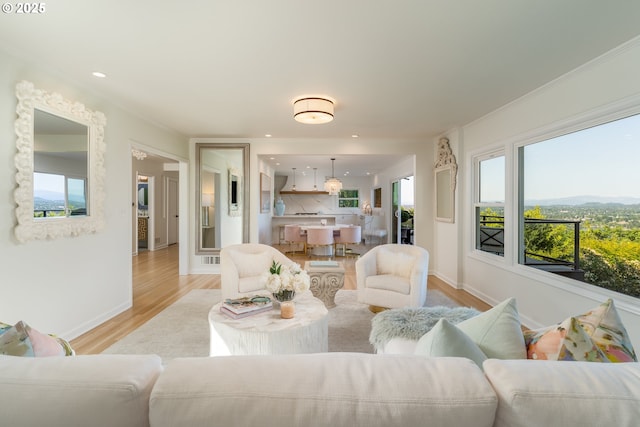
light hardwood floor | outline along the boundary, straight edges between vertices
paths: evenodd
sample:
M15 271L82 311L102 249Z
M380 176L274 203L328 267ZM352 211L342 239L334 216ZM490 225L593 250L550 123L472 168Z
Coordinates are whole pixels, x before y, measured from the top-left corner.
M192 275L182 276L178 275L178 248L176 244L167 248L151 252L145 251L133 257L133 305L134 306L70 342L77 354L98 354L140 326L193 289L220 289L220 275ZM454 289L436 277L429 275L428 289L437 289L461 305L473 307L483 311L491 307L465 291ZM339 261L344 262L346 272L344 289L356 290L355 273L355 257L337 257ZM302 265L310 257L303 255L287 254L290 258ZM283 252L289 249L287 246L277 247ZM362 252L367 248L361 247L357 252Z

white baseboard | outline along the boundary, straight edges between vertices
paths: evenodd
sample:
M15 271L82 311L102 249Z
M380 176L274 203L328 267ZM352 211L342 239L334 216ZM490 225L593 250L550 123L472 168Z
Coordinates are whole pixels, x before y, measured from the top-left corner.
M120 305L113 309L79 325L74 328L59 335L62 338L69 341L87 332L119 314L132 307L132 302L131 300Z

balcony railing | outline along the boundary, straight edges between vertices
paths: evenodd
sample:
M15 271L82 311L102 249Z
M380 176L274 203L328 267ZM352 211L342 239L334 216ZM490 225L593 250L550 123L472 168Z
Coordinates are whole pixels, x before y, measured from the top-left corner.
M524 222L525 228L528 227L546 224L568 226L572 227L574 239L573 252L570 256L570 260L556 258L537 253L524 247L521 256L521 263L528 266L553 273L570 277L579 280L584 280L584 272L580 267L580 220L565 220L525 218ZM478 249L483 251L492 253L503 256L504 252L504 217L498 216L480 215L479 222Z

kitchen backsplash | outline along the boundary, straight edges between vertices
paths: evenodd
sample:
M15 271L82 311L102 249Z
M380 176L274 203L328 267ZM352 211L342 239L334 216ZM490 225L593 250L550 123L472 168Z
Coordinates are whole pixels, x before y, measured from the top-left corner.
M337 208L338 198L339 197L319 194L317 195L287 194L281 195L282 199L285 204L285 215L292 215L301 213L324 214L360 214L361 210L357 208Z

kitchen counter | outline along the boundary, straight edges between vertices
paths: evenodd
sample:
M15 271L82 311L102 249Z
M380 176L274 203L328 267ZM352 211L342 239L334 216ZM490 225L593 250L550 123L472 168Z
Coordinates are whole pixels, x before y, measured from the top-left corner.
M289 218L287 219L296 218L310 218L327 219L334 218L337 216L334 214L305 214L297 215L293 215L273 216L273 219L282 218Z
M279 244L284 243L284 226L288 224L304 225L320 225L320 220L325 220L328 225L336 225L336 215L310 215L294 215L272 216L271 227L272 244Z

